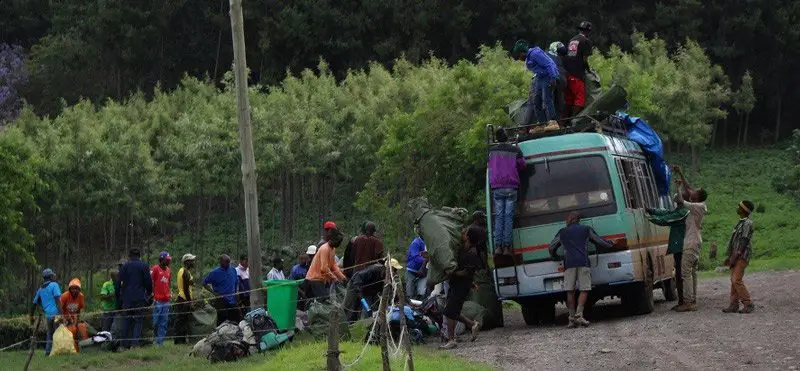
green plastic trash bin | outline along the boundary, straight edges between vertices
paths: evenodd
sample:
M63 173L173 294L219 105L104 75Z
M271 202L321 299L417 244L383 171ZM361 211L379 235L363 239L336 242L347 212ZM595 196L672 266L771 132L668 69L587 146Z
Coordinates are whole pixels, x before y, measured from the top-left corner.
M276 323L280 330L294 330L295 323L298 293L298 286L304 281L284 280L268 280L263 282L267 293L267 310L270 316Z

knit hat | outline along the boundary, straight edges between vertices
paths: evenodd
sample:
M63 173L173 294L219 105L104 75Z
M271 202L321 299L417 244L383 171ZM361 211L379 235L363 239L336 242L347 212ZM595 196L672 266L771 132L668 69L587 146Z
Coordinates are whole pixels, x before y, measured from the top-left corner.
M520 40L516 41L512 50L512 55L515 56L521 53L527 53L528 49L529 49L528 42L524 40L520 39Z

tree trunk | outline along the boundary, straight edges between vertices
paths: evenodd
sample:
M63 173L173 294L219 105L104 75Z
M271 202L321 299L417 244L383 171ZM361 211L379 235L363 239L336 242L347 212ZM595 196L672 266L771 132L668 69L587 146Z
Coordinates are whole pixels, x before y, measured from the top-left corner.
M729 118L727 116L724 121L723 134L723 147L727 147L728 135Z
M230 13L233 43L235 84L237 95L237 115L240 139L240 147L242 158L242 180L244 192L250 274L258 279L251 282L251 309L261 308L265 306L264 294L260 278L262 275L258 205L256 165L253 150L252 129L250 121L250 114L243 19L241 0L230 0Z
M711 147L714 148L715 148L717 134L718 130L718 126L719 120L714 120L712 128L711 139Z
M743 139L742 141L743 145L747 145L747 141L749 133L749 117L750 113L749 112L745 114L744 120L744 124Z
M776 117L776 125L775 127L774 140L776 144L779 141L780 135L781 117L782 107L783 94L779 94L777 102Z
M742 142L743 126L743 117L744 116L740 117L737 123L737 147L741 146Z

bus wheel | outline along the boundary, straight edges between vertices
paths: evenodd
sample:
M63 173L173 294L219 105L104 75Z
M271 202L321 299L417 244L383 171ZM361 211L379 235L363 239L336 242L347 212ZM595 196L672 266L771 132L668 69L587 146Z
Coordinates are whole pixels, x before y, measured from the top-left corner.
M532 326L540 324L550 324L555 322L555 302L548 300L532 300L528 300L520 301L522 315L526 325Z
M638 315L648 314L654 311L653 288L654 285L652 273L648 265L643 282L637 282L631 285L625 294L621 297L623 307L628 310L631 314Z
M528 326L533 326L539 324L536 311L536 302L532 300L519 301L524 321Z
M661 284L662 291L666 301L673 301L677 300L677 287L675 278L670 278L670 279L662 281Z

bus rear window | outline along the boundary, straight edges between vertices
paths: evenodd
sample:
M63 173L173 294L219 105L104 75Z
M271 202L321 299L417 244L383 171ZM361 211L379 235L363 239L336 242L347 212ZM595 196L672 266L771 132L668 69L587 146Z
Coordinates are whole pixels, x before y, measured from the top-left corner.
M616 205L606 160L600 156L585 156L572 158L539 162L528 164L522 176L521 192L518 207L519 212L517 226L521 227L563 221L570 212L577 211L584 217L607 215L616 213Z

